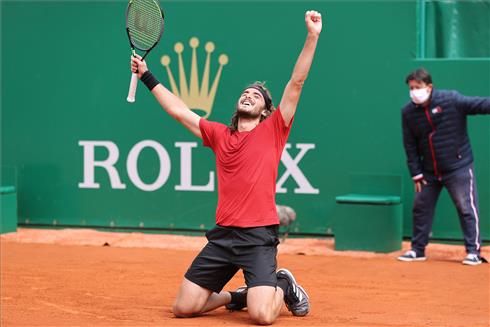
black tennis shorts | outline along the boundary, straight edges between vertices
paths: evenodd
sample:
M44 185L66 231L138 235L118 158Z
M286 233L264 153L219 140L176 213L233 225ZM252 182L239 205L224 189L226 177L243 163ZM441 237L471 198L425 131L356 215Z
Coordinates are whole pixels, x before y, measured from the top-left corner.
M219 293L238 270L242 269L247 287L262 286L277 286L276 274L277 262L278 229L278 225L249 228L225 227L218 225L206 233L208 242L195 259L186 273L185 278L198 285L214 292Z

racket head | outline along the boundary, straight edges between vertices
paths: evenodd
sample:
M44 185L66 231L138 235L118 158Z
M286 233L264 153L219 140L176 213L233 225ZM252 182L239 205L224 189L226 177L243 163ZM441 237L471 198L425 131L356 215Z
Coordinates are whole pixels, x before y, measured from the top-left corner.
M164 27L164 14L156 0L130 0L126 12L126 28L131 47L144 51L149 51L158 43L163 33Z

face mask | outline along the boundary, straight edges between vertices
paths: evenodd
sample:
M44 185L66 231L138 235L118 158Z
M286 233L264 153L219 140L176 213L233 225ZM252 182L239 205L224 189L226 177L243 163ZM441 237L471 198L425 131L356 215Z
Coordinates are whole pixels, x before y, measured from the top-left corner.
M418 89L414 89L410 91L410 96L413 102L417 104L421 104L425 103L428 99L430 95L430 92L428 88L426 87L427 88Z

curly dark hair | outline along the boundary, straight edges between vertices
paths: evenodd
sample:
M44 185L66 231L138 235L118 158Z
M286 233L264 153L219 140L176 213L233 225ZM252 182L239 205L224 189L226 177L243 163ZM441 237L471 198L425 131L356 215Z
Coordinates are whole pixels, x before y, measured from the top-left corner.
M276 109L272 102L272 97L269 90L265 86L265 82L258 82L258 81L251 84L244 88L244 90L249 88L253 88L257 90L261 93L264 98L265 106L265 114L260 116L260 122L268 118ZM236 110L232 117L230 122L229 129L233 132L238 130L238 121L239 117L238 114L238 110Z

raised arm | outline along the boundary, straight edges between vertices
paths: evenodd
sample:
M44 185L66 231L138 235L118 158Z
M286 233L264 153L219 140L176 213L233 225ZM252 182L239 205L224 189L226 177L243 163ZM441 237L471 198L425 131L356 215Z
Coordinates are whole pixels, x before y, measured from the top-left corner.
M200 116L194 112L190 110L182 100L167 89L162 84L158 83L151 91L161 106L168 114L179 122L196 136L202 138L201 132L199 126ZM148 70L146 62L141 60L141 57L137 55L136 57L131 57L131 70L134 72L138 71L138 78L141 79L142 77Z
M297 60L293 70L291 78L287 84L283 93L280 104L280 109L285 121L286 125L289 125L296 111L303 85L308 75L312 63L318 40L320 34L322 29L322 21L321 14L316 11L307 11L305 14L305 20L307 31L307 36L302 50Z

